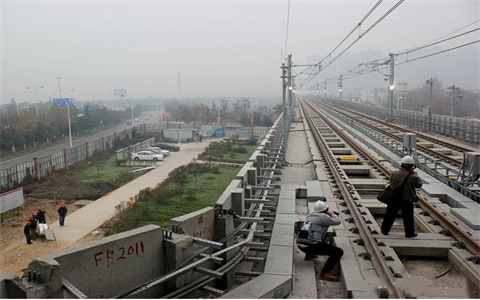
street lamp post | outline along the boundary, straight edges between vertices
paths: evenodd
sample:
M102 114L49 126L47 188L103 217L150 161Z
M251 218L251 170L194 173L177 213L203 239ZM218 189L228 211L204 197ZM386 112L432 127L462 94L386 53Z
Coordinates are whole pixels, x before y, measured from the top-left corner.
M69 140L70 148L73 148L72 138L71 129L70 110L69 108L70 106L70 102L69 104L68 99L65 99L63 100L67 106L68 125L69 131ZM62 77L57 77L57 78L59 82L59 95L62 100L61 94L62 90L61 89L61 81Z
M157 118L156 123L159 123L160 118L159 115L158 105L160 100L160 84L157 84L157 99L155 103L156 103L156 116Z
M30 89L34 90L34 94L35 98L34 98L36 109L36 115L38 118L38 108L37 93L38 90L44 88L44 86L40 86L42 87L36 88L34 89L30 87L26 87L26 89Z

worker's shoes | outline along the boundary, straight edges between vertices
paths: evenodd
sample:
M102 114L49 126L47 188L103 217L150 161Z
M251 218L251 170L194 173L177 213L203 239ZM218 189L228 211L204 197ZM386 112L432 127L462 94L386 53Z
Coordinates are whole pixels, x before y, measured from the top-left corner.
M320 273L319 278L319 279L329 281L336 282L340 281L339 277L336 276L330 273Z
M419 235L417 234L419 233L415 232L411 235L406 235L407 238L415 237Z
M304 258L305 261L307 261L315 258L319 256L318 255L312 254L306 254Z

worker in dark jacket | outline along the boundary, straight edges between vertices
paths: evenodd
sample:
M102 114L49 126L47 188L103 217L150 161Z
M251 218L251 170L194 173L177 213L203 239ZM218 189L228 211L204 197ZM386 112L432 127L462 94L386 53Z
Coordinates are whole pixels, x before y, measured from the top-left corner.
M46 224L45 211L43 211L41 207L38 207L37 209L36 218L39 224Z
M31 222L27 222L25 226L24 227L24 233L26 238L27 244L33 244L31 243L31 239L30 230Z
M64 226L64 223L67 212L67 209L65 203L61 203L59 208L58 210L59 218L59 222L60 228Z
M403 188L398 195L389 202L383 222L382 221L381 232L387 236L396 218L398 211L402 210L405 235L407 237L413 237L417 236L414 225L414 205L417 201L416 193L415 189L421 187L422 183L417 173L414 172L415 166L415 160L410 156L404 156L401 161L401 169L392 172L390 178L390 187L394 190L401 187L401 186L405 180Z
M31 240L35 240L37 233L37 223L35 211L34 213L33 211L30 217L29 222L31 223L30 228L30 230Z
M339 262L344 253L342 249L326 242L326 234L329 227L333 225L339 225L341 222L340 218L332 211L331 211L326 203L320 200L314 203L314 212L310 213L305 219L305 223L309 221L312 224L313 236L310 240L319 241L312 244L298 244L299 249L306 254L304 259L309 260L314 258L318 255L327 255L329 256L319 275L319 279L330 281L339 281L339 278L331 273L336 264Z

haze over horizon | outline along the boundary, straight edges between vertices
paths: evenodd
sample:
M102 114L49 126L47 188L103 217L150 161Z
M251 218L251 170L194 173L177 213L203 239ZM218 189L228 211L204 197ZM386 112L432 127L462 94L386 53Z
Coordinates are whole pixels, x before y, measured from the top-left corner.
M377 0L308 1L278 1L166 1L161 0L141 1L20 1L2 0L1 5L1 104L8 104L13 97L18 102L41 100L59 96L59 76L63 96L79 100L114 99L113 89L126 89L129 97L139 98L158 97L164 98L209 97L281 97L281 65L286 54L291 54L295 65L314 64L326 57L375 5ZM342 74L362 63L387 57L389 53L400 53L442 38L478 28L480 24L480 0L447 1L405 1L324 71L307 83L305 87ZM454 84L465 89L480 90L479 43L395 67L396 82L407 81L410 89L421 86L427 78L436 77L446 86ZM475 32L428 48L408 57L411 59L479 40L480 32ZM358 87L386 87L382 74L372 73L344 82L344 91L349 92ZM350 40L333 53L333 58L399 1L383 1ZM305 69L297 66L296 74ZM329 89L335 90L334 84L330 84Z

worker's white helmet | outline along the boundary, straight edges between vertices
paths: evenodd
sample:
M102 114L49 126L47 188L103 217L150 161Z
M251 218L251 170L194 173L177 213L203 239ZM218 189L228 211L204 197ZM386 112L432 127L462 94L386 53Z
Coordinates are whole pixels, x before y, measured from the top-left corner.
M315 212L322 212L326 210L327 208L328 210L328 205L323 201L320 200L316 201L313 207Z
M415 165L415 160L410 156L404 156L401 160L401 165Z

